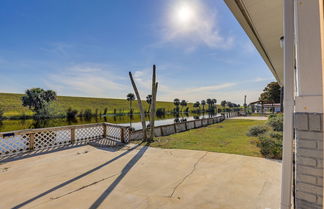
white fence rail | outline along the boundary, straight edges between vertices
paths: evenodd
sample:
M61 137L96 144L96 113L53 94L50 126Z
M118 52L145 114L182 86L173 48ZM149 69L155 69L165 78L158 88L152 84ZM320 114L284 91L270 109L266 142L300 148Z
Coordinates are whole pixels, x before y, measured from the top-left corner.
M98 124L76 125L48 128L23 130L8 132L0 132L0 159L7 158L21 154L32 152L41 152L71 146L86 144L93 142L100 143L105 139L104 145L111 144L106 142L109 141L127 143L131 140L140 140L143 138L143 134L142 130L132 131L130 127L107 123L96 123ZM236 112L231 114L228 114L211 118L206 118L159 126L154 128L154 135L157 137L164 136L197 128L220 122L230 117L237 116Z
M130 138L130 131L129 127L121 126L113 124L105 123L100 123L96 124L78 125L67 126L48 128L36 129L32 129L9 132L0 132L0 158L7 156L34 151L38 151L42 150L59 148L67 146L84 144L101 139L107 139L117 141L124 143L128 142Z

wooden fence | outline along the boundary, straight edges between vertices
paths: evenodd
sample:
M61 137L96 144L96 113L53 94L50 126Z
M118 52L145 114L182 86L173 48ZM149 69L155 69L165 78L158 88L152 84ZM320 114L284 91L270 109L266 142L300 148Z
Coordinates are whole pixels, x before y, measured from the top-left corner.
M206 126L213 124L218 123L224 120L227 116L223 115L222 116L218 116L210 118L196 119L198 120L187 121L171 124L156 126L154 129L154 136L157 137L161 136L165 136L185 131ZM131 132L130 140L139 140L143 138L143 134L142 130L137 130ZM228 117L232 117L235 115L230 115L232 116L228 116Z
M22 130L10 132L0 132L0 159L7 158L21 154L32 152L42 152L55 149L59 149L65 147L93 143L107 145L112 143L107 143L107 141L112 142L116 142L127 143L131 140L139 140L143 138L143 134L142 130L132 131L130 127L107 123L96 123L98 124L76 125L47 128ZM225 114L211 118L206 118L182 122L154 127L154 134L156 137L163 136L185 131L196 128L207 126L211 124L218 123L229 117L237 116L236 112L231 114Z
M97 123L99 124L75 125L58 127L37 129L32 129L9 132L4 132L0 133L0 159L6 157L19 154L33 151L37 151L39 152L51 149L51 150L69 146L85 144L102 139L106 139L118 142L127 143L130 138L130 131L129 127L122 126L108 123Z

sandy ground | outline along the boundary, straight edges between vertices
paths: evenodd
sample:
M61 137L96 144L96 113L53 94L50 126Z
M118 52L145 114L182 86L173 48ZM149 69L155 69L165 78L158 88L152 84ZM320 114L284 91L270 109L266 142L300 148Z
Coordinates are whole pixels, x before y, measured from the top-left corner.
M280 196L280 180L281 162L260 158L200 151L162 149L130 144L124 147L112 148L99 148L88 145L27 158L0 164L0 208L31 208L35 209L44 208L66 208L70 209L95 208L125 209L130 208L157 208L168 209L172 208L187 209L195 208L200 209L204 208L223 209L262 209L267 208L278 209Z

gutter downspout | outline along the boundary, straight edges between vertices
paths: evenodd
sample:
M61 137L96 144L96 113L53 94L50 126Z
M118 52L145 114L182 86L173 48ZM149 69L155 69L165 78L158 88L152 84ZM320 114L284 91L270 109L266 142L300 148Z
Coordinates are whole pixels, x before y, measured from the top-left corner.
M292 184L293 160L293 143L294 133L293 124L294 102L294 65L295 61L294 44L294 0L283 0L284 8L284 70L284 121L283 144L283 158L282 163L281 204L281 209L291 209Z

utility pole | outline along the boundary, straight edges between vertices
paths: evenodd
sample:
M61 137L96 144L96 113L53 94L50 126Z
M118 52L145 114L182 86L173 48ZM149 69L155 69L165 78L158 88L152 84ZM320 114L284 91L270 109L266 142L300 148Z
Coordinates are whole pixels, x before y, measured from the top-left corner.
M247 105L246 100L247 96L245 94L244 98L244 102L243 107L244 105L244 112L246 116L247 114L247 110L246 112Z

